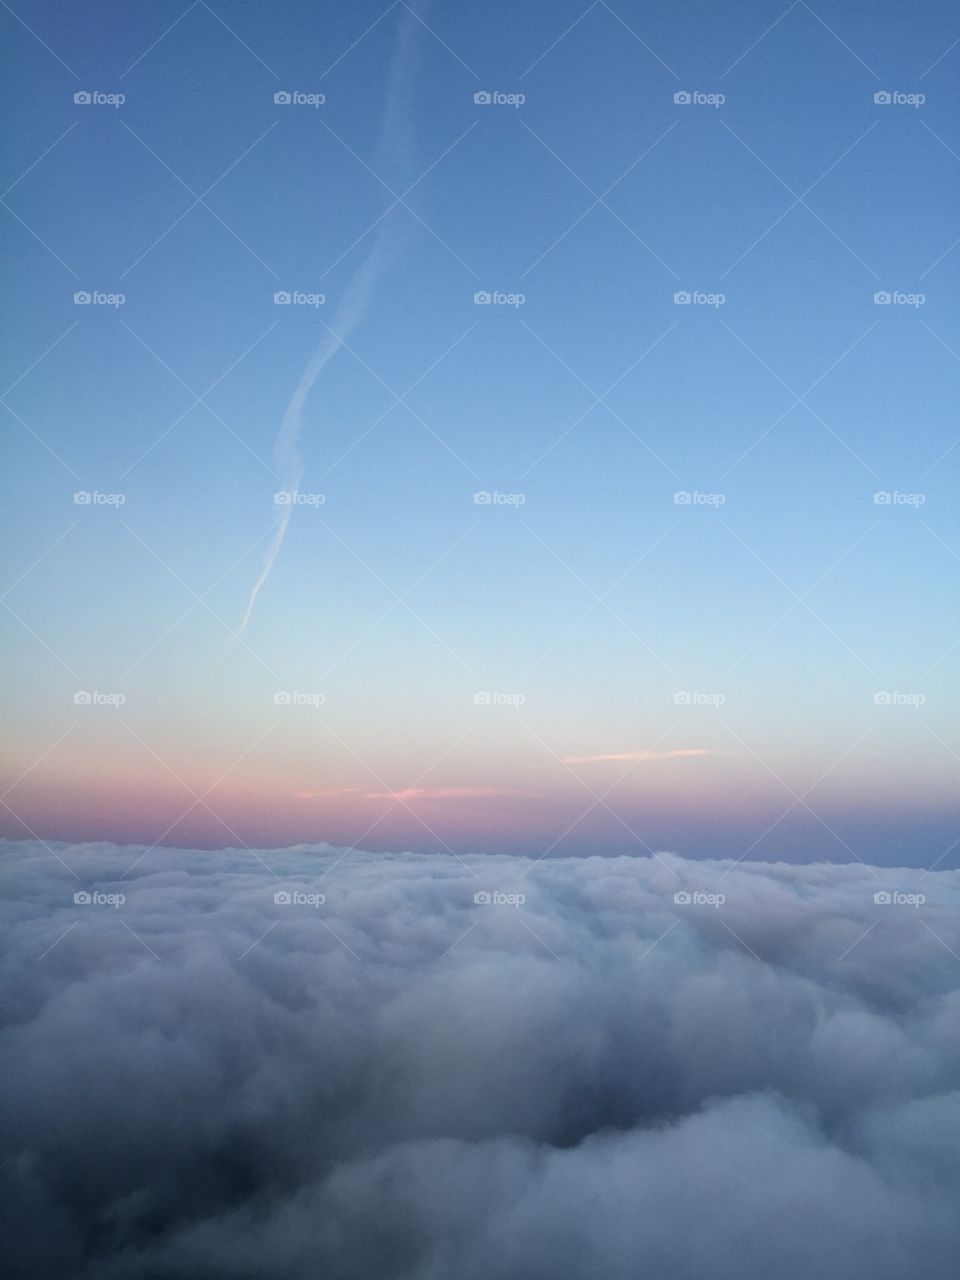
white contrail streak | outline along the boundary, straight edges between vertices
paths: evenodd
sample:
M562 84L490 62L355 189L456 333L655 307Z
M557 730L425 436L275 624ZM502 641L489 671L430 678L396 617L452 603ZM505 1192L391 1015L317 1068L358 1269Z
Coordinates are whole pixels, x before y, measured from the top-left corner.
M275 465L284 489L294 496L298 492L303 473L303 461L300 449L304 407L321 373L363 319L395 236L383 221L378 228L371 251L351 278L325 337L307 364L285 411L273 451ZM414 65L413 51L416 17L405 9L398 31L396 48L391 62L383 122L377 150L379 165L405 165L411 149L408 101ZM285 540L295 503L275 503L276 526L259 575L251 591L237 635L244 632L252 616L259 592L268 579Z

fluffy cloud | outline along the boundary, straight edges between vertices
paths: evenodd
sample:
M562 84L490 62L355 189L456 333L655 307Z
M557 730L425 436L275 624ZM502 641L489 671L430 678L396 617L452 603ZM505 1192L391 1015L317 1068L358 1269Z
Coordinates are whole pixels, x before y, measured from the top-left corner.
M690 863L675 857L547 860L368 855L329 849L217 853L20 843L5 846L4 965L8 988L0 1060L6 1108L2 1197L14 1275L92 1280L382 1280L593 1280L782 1280L813 1274L824 1280L953 1280L960 1248L960 873L881 872L857 866Z

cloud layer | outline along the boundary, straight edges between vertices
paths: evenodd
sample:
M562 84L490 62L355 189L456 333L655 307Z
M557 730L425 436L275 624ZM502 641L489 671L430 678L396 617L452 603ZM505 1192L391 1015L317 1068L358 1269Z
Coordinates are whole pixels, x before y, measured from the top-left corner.
M367 855L328 849L210 853L31 843L5 845L5 1009L0 1061L6 1108L2 1197L14 1275L109 1280L314 1280L492 1280L656 1277L660 1280L953 1279L960 1247L960 873L880 872L857 866L690 863L675 857L546 860Z

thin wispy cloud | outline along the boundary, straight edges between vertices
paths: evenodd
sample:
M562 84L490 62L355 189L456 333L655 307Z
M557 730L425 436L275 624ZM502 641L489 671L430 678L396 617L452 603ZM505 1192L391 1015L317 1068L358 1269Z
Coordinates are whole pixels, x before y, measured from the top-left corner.
M638 762L707 756L713 754L712 750L701 748L693 748L658 752L654 751L639 751L563 757L563 764L586 764L602 762Z

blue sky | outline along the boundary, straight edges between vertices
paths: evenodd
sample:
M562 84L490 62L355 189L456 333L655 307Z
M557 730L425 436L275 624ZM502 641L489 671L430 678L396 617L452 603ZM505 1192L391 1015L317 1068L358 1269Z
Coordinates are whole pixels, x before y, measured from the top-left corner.
M3 629L10 670L5 830L11 835L266 844L331 839L374 847L641 852L651 844L689 854L956 863L957 464L957 260L956 17L947 6L661 5L452 6L206 4L24 4L2 11L11 69L3 89L13 121L4 216L11 270L5 364L6 532L13 548ZM301 491L325 500L297 505L245 631L237 634L276 524L276 436L306 364L331 333L345 340L312 388L300 421ZM220 823L178 825L184 788L207 789ZM276 691L322 692L323 708L277 710ZM124 694L123 706L77 707L76 690ZM276 291L324 295L322 306L274 304ZM352 321L346 316L372 252L371 286ZM477 706L477 690L521 695L522 704ZM276 92L325 95L322 106L274 103ZM74 103L76 92L125 95L122 105ZM124 296L123 304L74 304L77 291ZM522 304L473 302L477 291L523 296ZM668 755L570 766L569 757ZM388 814L368 793L406 796ZM124 497L77 506L76 491ZM478 490L523 499L477 505ZM478 91L525 100L475 103Z

